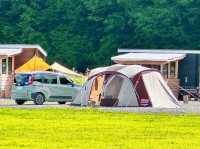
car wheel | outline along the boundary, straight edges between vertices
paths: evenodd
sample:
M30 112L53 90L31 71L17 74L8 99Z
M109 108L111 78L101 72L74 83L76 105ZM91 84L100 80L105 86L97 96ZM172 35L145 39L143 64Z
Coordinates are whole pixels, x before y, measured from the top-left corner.
M60 101L57 103L61 104L65 104L67 102L63 101Z
M15 100L16 104L21 105L23 105L25 101L23 100Z
M42 105L44 103L45 99L44 95L40 93L36 93L36 94L34 98L34 104L38 105Z

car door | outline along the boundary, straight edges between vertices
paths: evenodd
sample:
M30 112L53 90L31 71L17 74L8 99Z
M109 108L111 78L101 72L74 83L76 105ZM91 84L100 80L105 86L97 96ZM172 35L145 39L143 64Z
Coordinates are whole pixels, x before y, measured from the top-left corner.
M64 76L59 76L59 84L60 82L59 86L59 90L60 98L61 99L65 101L72 101L74 98L76 94L76 91L74 87L73 82L68 79Z
M46 74L44 75L43 76L43 88L46 93L47 97L46 98L47 101L58 101L58 97L59 99L58 94L59 90L58 85L58 76L54 74Z
M28 97L29 87L30 89L29 84L29 83L31 76L31 74L16 74L14 81L14 84L12 86L12 98L19 99L25 99L23 98L27 99Z

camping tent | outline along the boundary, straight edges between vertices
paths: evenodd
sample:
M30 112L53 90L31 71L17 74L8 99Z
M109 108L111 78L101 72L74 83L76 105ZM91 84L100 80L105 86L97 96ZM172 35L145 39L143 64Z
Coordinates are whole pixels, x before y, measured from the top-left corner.
M35 56L26 63L22 65L22 66L15 70L15 72L19 73L20 72L26 72L37 71L41 71L48 70L49 68L49 66L42 58Z
M68 75L76 76L80 76L78 77L83 76L67 68L56 62L55 62L50 66L50 70L51 68L54 72L55 71L61 72Z
M122 65L119 64L108 67L99 68L92 70L87 81L73 102L73 104L88 106L88 101L91 101L97 104L104 106L133 106L148 107L171 108L175 108L179 107L177 100L159 72L157 70L151 69L137 65Z

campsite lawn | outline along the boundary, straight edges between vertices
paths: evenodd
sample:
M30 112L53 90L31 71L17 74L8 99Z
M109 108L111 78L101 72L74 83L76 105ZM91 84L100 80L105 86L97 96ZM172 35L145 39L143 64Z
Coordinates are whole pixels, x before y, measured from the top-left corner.
M77 148L88 149L96 148L101 149L132 149L195 149L200 148L200 116L196 115L181 115L159 114L140 114L128 113L106 112L90 109L53 109L18 109L0 108L0 149L13 149L17 148L42 149L60 149L64 148L79 149Z

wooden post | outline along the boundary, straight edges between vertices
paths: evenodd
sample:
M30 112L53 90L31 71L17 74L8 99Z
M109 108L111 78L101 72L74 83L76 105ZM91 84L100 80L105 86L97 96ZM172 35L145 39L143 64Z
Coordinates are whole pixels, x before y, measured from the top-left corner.
M0 58L0 75L2 75L2 58Z
M160 67L160 71L163 76L163 64L161 64Z
M8 57L6 57L6 75L8 75Z
M15 59L13 55L12 60L12 74L16 73L15 72L15 67L14 69L15 65L14 67L15 61L14 63Z
M175 77L178 78L178 74L179 72L178 71L179 67L179 63L177 59L175 67Z
M170 61L168 64L168 78L170 78Z

